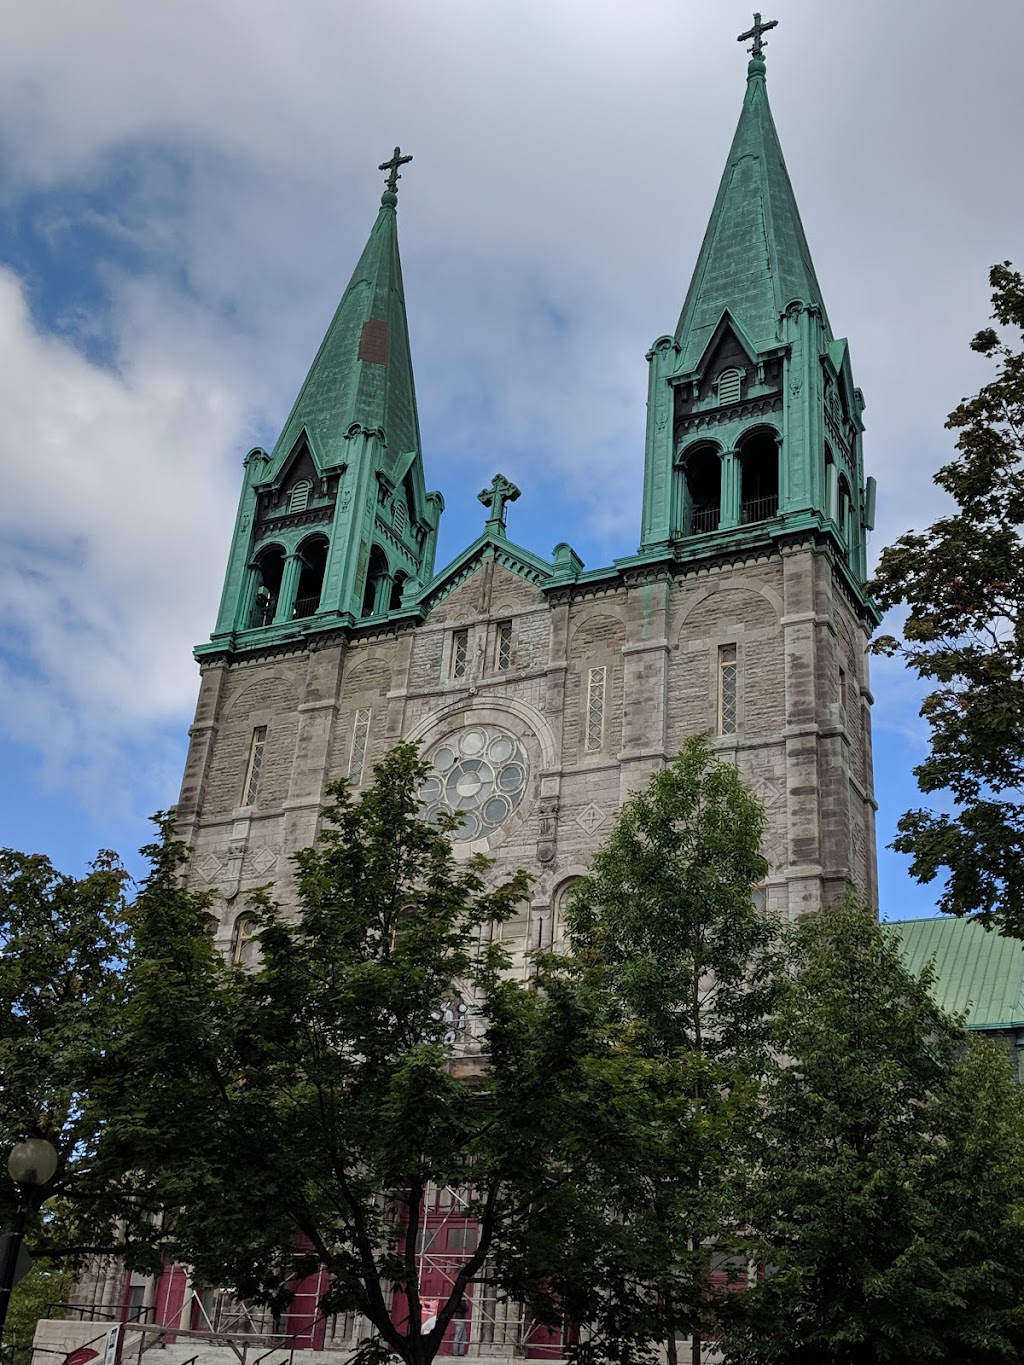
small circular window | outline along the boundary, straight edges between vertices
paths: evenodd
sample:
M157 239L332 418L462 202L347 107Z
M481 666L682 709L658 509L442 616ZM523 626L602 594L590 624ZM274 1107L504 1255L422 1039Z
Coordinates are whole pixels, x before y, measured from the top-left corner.
M514 812L525 795L528 773L527 759L519 741L509 733L492 726L477 726L456 733L439 742L427 755L432 770L419 791L429 819L435 820L444 813L456 816L460 822L453 835L457 841L466 842L488 837Z

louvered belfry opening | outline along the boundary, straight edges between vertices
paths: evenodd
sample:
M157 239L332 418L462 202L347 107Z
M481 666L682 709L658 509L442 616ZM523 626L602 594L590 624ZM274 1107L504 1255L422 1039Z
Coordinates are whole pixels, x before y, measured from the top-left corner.
M300 547L301 570L295 602L292 614L294 618L304 618L312 615L319 609L329 546L326 536L314 536L305 541Z
M778 439L772 431L762 430L753 433L742 442L739 449L741 473L740 482L740 524L748 524L773 518L778 514L779 498L779 462Z
M685 533L694 535L717 530L719 525L721 502L721 459L718 451L712 444L704 444L694 448L685 455L683 470L689 496L688 514L685 519Z

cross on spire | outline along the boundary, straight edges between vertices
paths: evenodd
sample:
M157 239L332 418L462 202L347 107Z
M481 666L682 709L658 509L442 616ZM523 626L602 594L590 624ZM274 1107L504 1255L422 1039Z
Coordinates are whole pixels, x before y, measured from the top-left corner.
M753 45L748 51L755 60L763 59L764 47L763 35L778 25L778 20L762 22L761 12L754 12L754 23L751 29L738 36L737 41L744 42L753 38Z
M486 526L492 528L495 534L505 535L505 504L517 500L520 495L520 489L499 472L492 481L490 488L486 488L478 494L478 499L489 511Z
M402 165L406 164L413 159L412 155L401 155L400 148L396 146L391 159L380 164L378 169L390 171L385 188L393 193L397 192L398 181L401 177L398 173L398 168Z

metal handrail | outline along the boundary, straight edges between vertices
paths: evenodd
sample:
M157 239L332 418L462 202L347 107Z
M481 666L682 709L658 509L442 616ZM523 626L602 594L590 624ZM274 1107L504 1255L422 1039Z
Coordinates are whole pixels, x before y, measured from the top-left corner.
M777 492L754 498L746 499L741 503L740 514L740 522L744 525L773 518L778 514L779 497Z
M698 534L714 531L718 529L720 517L720 509L717 503L692 506L689 519L689 534Z

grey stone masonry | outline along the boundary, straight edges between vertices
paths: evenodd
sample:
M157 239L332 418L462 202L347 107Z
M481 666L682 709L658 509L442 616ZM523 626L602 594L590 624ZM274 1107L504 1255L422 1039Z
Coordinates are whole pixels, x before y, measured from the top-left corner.
M205 664L177 817L194 850L190 874L194 886L215 890L225 950L249 890L272 880L284 904L290 896L290 854L314 840L326 784L343 776L364 787L387 748L401 738L419 740L428 755L452 736L468 746L501 731L518 746L526 764L525 782L512 805L457 846L461 852L484 851L505 871L525 866L536 880L521 939L522 951L557 938L563 894L606 836L625 796L675 755L688 735L710 731L717 753L734 763L767 809L768 903L788 917L816 910L852 881L872 900L876 891L866 626L822 542L811 537L729 562L642 570L546 592L486 554L419 625L383 623L300 647ZM722 696L728 659L735 660L730 702Z

